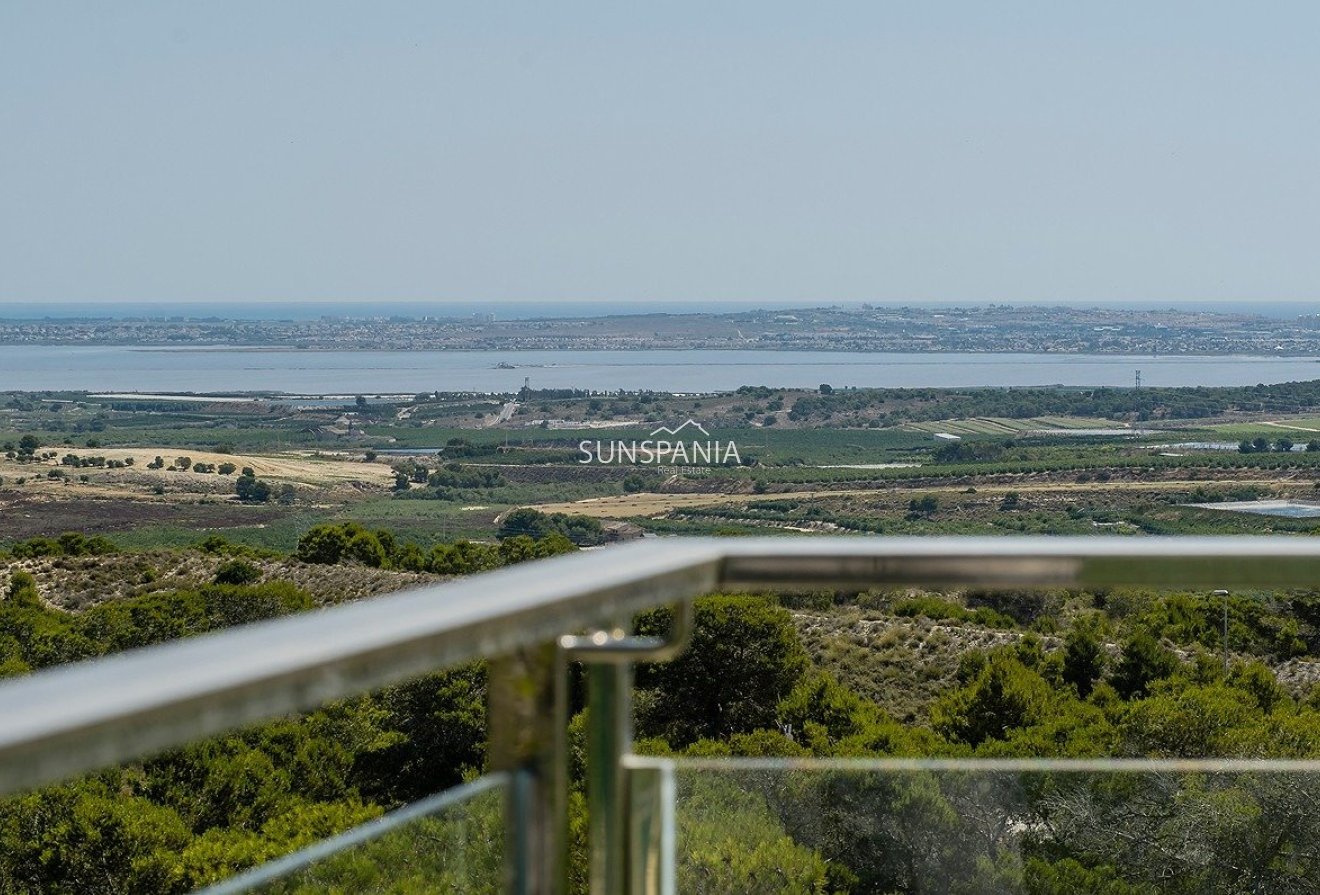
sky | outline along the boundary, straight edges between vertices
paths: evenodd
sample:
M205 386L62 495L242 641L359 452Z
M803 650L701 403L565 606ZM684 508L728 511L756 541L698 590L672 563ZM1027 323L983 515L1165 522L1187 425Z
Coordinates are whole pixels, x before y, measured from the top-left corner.
M121 3L10 0L0 5L0 304L65 302L600 301L616 308L644 302L1107 302L1320 301L1320 103L1320 5L1312 2L784 2L546 3L328 2Z

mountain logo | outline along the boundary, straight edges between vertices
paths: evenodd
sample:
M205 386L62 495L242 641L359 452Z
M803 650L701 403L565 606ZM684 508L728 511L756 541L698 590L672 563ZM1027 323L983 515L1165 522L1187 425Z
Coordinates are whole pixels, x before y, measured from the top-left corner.
M671 428L666 426L661 426L649 433L650 437L655 437L662 434L675 437L685 430L693 428L700 432L704 436L709 438L710 434L701 424L689 418L675 428Z

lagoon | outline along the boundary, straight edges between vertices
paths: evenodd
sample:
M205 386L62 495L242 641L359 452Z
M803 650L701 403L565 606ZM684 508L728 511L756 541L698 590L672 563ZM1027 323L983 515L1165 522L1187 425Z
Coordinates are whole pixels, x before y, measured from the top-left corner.
M412 393L426 391L516 392L528 378L533 388L573 388L605 391L649 389L676 392L726 391L745 385L813 388L824 382L836 387L1131 386L1139 369L1145 386L1224 386L1320 379L1320 357L1196 356L1143 357L1075 354L889 353L741 350L569 350L409 351L210 348L206 349L137 348L124 346L26 346L0 345L0 390L156 391L213 393L263 391L309 394Z

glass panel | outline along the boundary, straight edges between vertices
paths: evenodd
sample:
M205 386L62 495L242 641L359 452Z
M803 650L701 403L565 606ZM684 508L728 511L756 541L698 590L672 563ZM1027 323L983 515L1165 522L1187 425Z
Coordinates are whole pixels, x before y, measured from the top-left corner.
M633 765L633 776L673 776L676 880L650 890L686 893L953 893L957 895L1066 895L1143 895L1228 893L1320 893L1320 769L1316 762L974 762L682 761Z
M504 814L506 775L495 774L403 808L373 822L260 867L204 891L201 895L236 895L241 892L265 895L370 895L457 892L495 895L503 890Z

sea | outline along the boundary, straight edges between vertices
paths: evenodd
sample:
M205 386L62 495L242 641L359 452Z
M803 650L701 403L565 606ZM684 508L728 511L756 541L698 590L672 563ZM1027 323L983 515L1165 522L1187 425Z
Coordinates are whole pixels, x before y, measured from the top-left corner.
M851 387L926 387L1133 386L1139 370L1143 386L1236 386L1320 379L1320 357L1232 356L1139 356L1002 353L888 353L748 350L456 350L402 351L245 348L165 348L118 346L5 346L0 346L0 391L76 390L114 392L226 394L260 392L312 395L421 393L427 391L513 393L528 383L532 388L579 389L600 392L647 390L686 393L729 391L748 384L782 388Z

